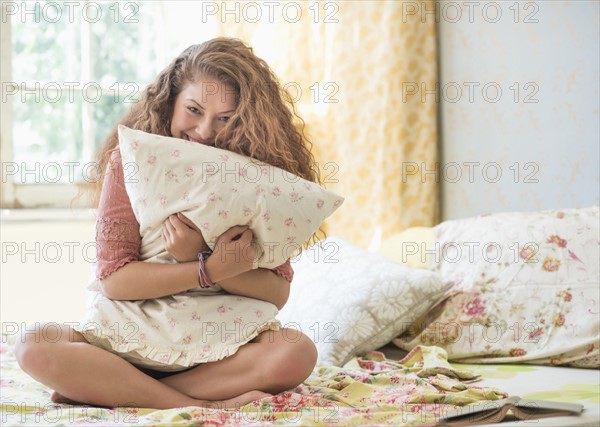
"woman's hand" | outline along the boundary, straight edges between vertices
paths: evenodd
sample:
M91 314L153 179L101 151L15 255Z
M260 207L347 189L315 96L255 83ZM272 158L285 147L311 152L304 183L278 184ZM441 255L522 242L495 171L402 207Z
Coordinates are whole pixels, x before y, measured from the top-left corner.
M179 262L188 262L197 260L198 253L209 249L199 229L186 217L180 213L178 213L168 217L163 226L162 235L166 250Z
M226 231L218 238L211 255L206 261L206 270L209 277L214 283L232 277L237 276L253 269L256 252L252 242L253 238L253 232L246 226L234 226Z

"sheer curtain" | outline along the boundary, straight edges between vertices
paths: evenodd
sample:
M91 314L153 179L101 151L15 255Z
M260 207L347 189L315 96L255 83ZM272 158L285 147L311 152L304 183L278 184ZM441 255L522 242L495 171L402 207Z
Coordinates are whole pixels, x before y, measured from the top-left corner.
M434 170L437 159L436 105L431 94L423 103L421 90L433 90L437 77L435 19L424 11L435 9L434 1L410 2L411 8L401 1L352 1L296 2L271 2L270 9L262 2L242 2L212 3L212 7L205 6L202 19L213 34L241 38L250 44L258 55L268 62L297 101L321 168L326 187L344 196L346 202L324 225L327 234L340 236L366 248L376 235L385 237L413 225L430 226L438 221L439 202L438 189L434 176L424 172Z

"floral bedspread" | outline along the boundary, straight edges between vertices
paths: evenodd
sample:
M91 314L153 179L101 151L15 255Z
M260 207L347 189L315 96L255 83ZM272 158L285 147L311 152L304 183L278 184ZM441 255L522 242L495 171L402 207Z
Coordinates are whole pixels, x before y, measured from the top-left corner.
M105 426L114 425L157 426L304 425L362 426L379 425L418 425L423 426L432 425L445 411L477 401L504 399L508 394L493 387L478 387L472 383L479 379L479 375L448 365L446 352L438 347L419 346L413 349L403 360L388 360L382 352L374 351L362 357L355 358L342 367L319 364L305 382L292 390L244 406L236 410L228 410L194 407L159 410L143 408L124 408L110 409L86 406L55 404L49 400L51 390L33 380L18 367L10 344L3 341L1 351L1 425L86 425Z

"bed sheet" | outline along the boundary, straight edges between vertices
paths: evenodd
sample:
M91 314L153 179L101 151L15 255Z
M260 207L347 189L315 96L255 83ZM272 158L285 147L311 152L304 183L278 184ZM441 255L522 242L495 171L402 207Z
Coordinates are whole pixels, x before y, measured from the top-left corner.
M527 399L556 401L583 404L585 409L581 415L577 416L557 417L535 420L502 422L501 424L487 424L491 426L536 426L553 427L588 426L598 427L600 423L600 370L594 369L583 369L566 367L517 364L496 364L492 365L482 364L461 364L449 363L456 368L468 370L481 375L483 379L478 385L484 387L496 387L517 396Z
M540 423L529 421L526 425L597 425L599 404L598 379L599 371L565 368L517 365L469 365L449 363L444 359L446 353L438 347L423 347L413 350L401 360L388 359L383 352L373 351L362 357L354 358L343 367L319 364L303 384L293 389L233 410L190 407L162 410L139 408L124 408L110 409L88 406L54 404L49 399L51 390L33 380L19 368L14 357L12 342L4 337L0 349L1 425L12 426L34 425L103 426L201 426L261 425L394 426L431 426L448 410L483 400L494 400L517 394L527 398L552 399L583 403L587 408L582 416L563 419L547 419ZM391 356L403 355L397 352Z
M487 426L542 426L546 427L571 426L588 426L598 427L600 423L600 370L594 369L583 369L567 367L526 364L470 364L450 362L451 366L480 375L482 379L477 386L484 387L492 387L526 399L556 401L583 404L585 409L581 416L557 417L540 420L518 421L505 421L500 424L487 424ZM407 352L390 343L378 350L384 353L387 358L399 360L406 356Z
M362 357L354 358L343 367L319 364L303 384L293 389L233 410L193 407L160 410L141 408L123 408L111 409L78 405L54 404L49 399L51 390L33 380L21 370L15 360L12 342L2 342L1 353L1 424L8 426L37 425L151 426L248 425L330 425L336 426L357 425L433 425L443 411L483 400L496 400L507 396L501 390L478 387L471 382L477 378L471 373L451 367L445 359L445 351L436 347L423 347L411 352L402 362L387 359L382 352L374 351Z

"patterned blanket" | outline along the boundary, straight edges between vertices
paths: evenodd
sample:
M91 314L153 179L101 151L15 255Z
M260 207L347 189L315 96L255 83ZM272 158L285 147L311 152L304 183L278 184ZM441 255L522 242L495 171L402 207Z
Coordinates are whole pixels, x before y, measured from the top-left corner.
M308 379L296 388L238 408L229 410L194 407L159 410L143 408L122 408L110 409L87 406L55 404L49 400L51 390L33 380L18 367L10 344L3 342L1 349L1 425L33 425L155 426L308 425L360 426L381 425L417 425L422 426L433 425L445 411L478 401L503 399L507 394L497 389L477 387L471 384L479 379L478 375L449 366L445 350L437 347L418 346L400 361L387 359L382 352L374 351L362 357L354 358L344 366L318 365Z

